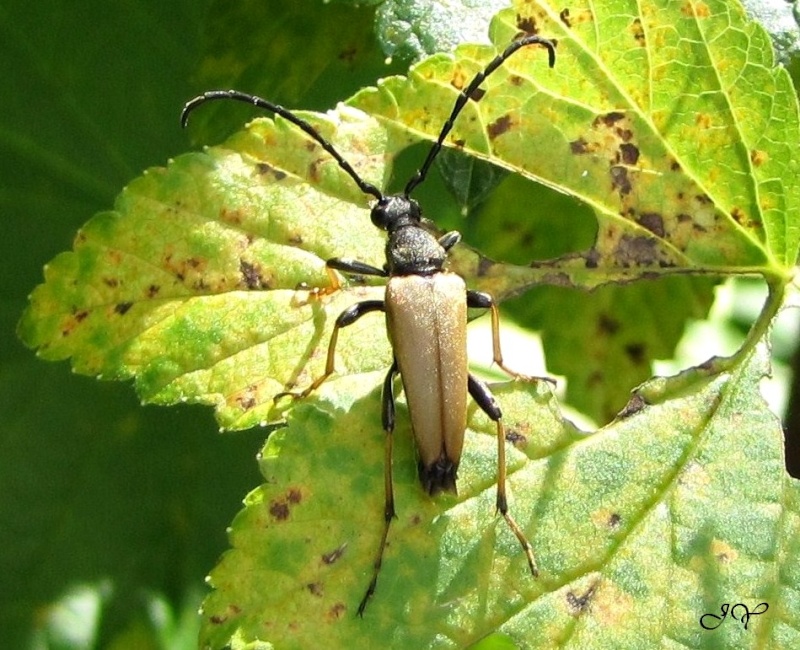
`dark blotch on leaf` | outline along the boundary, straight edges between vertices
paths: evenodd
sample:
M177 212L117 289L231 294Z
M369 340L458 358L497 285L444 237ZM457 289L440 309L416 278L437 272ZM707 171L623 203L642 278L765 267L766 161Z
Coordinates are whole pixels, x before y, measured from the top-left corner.
M532 17L522 17L521 15L517 15L516 22L518 28L526 34L531 35L538 33L538 28L535 21Z
M628 176L628 171L626 168L618 166L612 166L610 169L610 173L612 181L612 187L619 192L619 194L623 196L629 194L632 190L632 185Z
M589 143L582 137L578 139L570 142L570 150L572 154L580 155L585 154L589 152Z
M608 127L612 127L619 121L625 118L625 114L617 111L613 111L604 115L599 116L593 121L594 126L598 126L602 124Z
M122 302L124 303L119 303L115 306L114 310L117 314L122 315L126 314L131 308L133 304L132 302Z
M160 286L153 284L152 284L148 287L147 294L148 298L153 298L158 294L160 290Z
M87 310L83 310L76 312L74 315L75 320L80 323L81 322L89 315L89 311Z
M508 114L499 118L487 127L487 131L490 139L494 139L500 135L507 132L512 127L512 121Z
M613 529L619 528L621 521L621 516L617 513L612 513L609 517L608 522L608 526Z
M323 595L324 591L322 583L318 582L313 582L315 583L310 583L306 586L309 592L313 595L319 597Z
M341 602L336 602L330 609L328 613L328 618L331 620L335 620L339 619L343 615L346 610L345 604Z
M567 27L571 27L570 16L570 12L568 8L566 8L561 11L559 15L560 19Z
M614 335L619 331L620 325L619 321L608 315L603 313L601 313L599 317L598 324L600 332L605 335Z
M568 604L573 615L578 615L587 610L591 602L591 600L596 590L596 585L592 585L586 592L586 593L580 596L571 591L567 593L566 598Z
M649 236L635 236L625 235L620 240L614 255L618 264L626 268L633 266L648 266L657 263L657 256L656 252L657 240Z
M663 238L665 234L665 231L663 219L659 213L642 213L637 220L640 225L656 235Z
M640 365L646 362L646 345L639 343L632 343L634 344L629 344L624 347L625 352L632 362L638 365Z
M264 284L263 280L260 274L260 269L255 265L244 260L240 260L240 272L242 277L243 283L248 289L255 290L262 288Z
M639 148L630 143L622 143L619 148L621 156L621 161L626 164L633 165L637 163L640 155Z
M646 45L645 33L642 27L641 19L637 17L633 21L631 28L634 37L638 44L642 46Z
M280 521L284 521L288 518L290 510L288 504L281 500L277 500L270 503L269 511L273 518Z
M527 437L515 430L506 429L505 439L516 447L521 449L527 445Z

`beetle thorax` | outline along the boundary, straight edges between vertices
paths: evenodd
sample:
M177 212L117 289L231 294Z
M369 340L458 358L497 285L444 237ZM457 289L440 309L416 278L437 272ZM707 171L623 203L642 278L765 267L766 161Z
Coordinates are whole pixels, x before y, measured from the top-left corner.
M390 232L386 248L386 269L391 276L402 275L430 275L441 271L446 259L446 252L435 237L419 225L408 225Z

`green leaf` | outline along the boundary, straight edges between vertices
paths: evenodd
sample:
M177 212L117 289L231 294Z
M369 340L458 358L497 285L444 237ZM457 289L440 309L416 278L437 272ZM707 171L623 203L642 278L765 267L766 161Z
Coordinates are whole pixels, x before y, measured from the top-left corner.
M265 483L250 494L230 533L232 547L210 577L214 589L203 606L203 639L214 649L234 638L241 644L260 642L307 647L323 633L329 647L366 647L369 639L382 638L393 647L465 647L498 630L524 648L653 648L669 637L689 646L791 648L798 638L791 593L800 584L791 558L797 554L797 485L783 480L781 427L758 394L757 385L766 370L767 354L763 345L732 373L692 373L677 383L666 381L649 388L624 417L593 435L583 435L561 417L547 387L512 382L494 386L513 445L508 444L511 511L533 544L541 572L539 579L531 578L518 542L495 512L495 428L484 414L472 408L458 497L427 498L418 485L407 412L399 409L394 462L397 512L377 586L362 621L355 612L369 579L383 519L383 436L379 424L379 375L339 379L325 384L314 399L292 410L287 426L270 437L260 460ZM727 602L745 602L751 609L766 600L770 613L752 618L747 630L731 619L712 636L698 625L700 617Z
M474 155L485 158L580 198L594 208L599 226L596 245L576 260L554 264L568 281L588 288L607 280L673 273L678 269L725 273L748 269L776 276L795 263L798 246L798 193L794 151L799 136L797 104L787 72L774 66L767 36L759 26L746 20L739 7L720 1L696 5L631 3L628 11L616 5L573 5L567 10L544 3L524 3L493 22L493 41L507 44L522 27L558 40L558 62L552 71L536 65L544 54L533 46L509 59L483 86L487 100L468 105L448 140ZM388 78L377 89L360 92L352 103L387 123L433 135L444 121L458 91L491 55L487 47L461 46L455 62L447 56L435 56L414 69L408 78Z
M377 16L377 31L385 52L390 56L418 59L436 52L451 51L461 42L485 42L489 21L496 12L509 5L505 0L485 0L478 2L467 0L440 2L433 0L387 0L380 5Z

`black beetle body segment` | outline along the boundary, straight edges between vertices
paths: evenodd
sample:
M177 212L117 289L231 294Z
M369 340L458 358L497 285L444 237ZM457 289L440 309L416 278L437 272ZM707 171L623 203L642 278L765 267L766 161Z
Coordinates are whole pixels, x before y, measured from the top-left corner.
M428 494L456 490L456 475L462 451L466 424L466 401L467 393L496 425L498 469L496 506L525 552L532 575L538 574L530 542L508 511L505 486L505 435L500 408L485 383L468 374L466 348L467 306L491 309L494 362L511 375L521 377L504 366L500 349L498 309L490 295L467 290L463 278L444 270L447 253L461 238L457 232L449 232L438 239L423 227L420 206L408 195L423 182L462 108L475 97L481 83L518 49L535 43L548 49L550 68L555 64L555 44L541 37L530 34L511 43L461 90L449 115L421 167L409 180L402 194L386 196L375 186L363 180L337 150L309 124L286 109L261 98L233 90L207 92L186 103L180 121L185 125L192 110L209 100L228 99L245 102L279 115L301 129L329 153L364 193L377 199L370 213L373 224L387 232L386 261L383 270L353 259L333 258L326 263L332 287L311 292L319 296L341 288L334 270L346 273L389 277L385 299L355 303L337 318L328 347L325 372L300 393L279 393L275 399L288 394L298 397L307 396L335 372L335 350L339 331L369 312L384 311L395 357L383 383L382 421L385 432L385 485L384 528L373 566L372 578L356 612L361 616L375 590L391 523L395 515L392 475L393 432L395 423L394 378L400 373L408 404L419 460L419 477Z
M405 392L419 459L419 477L429 495L444 491L456 492L456 474L462 451L466 426L467 370L466 335L467 312L465 283L461 277L452 273L438 272L429 276L413 275L391 277L387 285L385 302L387 327Z

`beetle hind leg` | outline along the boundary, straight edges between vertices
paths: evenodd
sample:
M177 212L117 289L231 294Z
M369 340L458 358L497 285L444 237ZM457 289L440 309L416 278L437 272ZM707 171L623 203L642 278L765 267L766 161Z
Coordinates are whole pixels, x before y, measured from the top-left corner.
M367 605L375 590L379 573L381 568L391 522L396 516L394 501L392 469L393 441L393 433L395 418L395 413L393 381L398 372L398 366L395 358L385 378L382 393L382 422L385 433L384 484L385 499L384 504L384 525L380 543L373 564L373 574L367 589L357 609L358 616L362 618Z
M490 309L491 313L492 342L493 346L493 362L511 377L525 381L546 381L555 385L555 380L549 377L543 376L529 376L515 371L506 366L503 359L500 341L499 312L496 303L491 295L487 293L469 290L467 293L467 303L470 308L475 308Z
M526 556L532 576L537 577L539 573L532 546L522 530L509 512L506 493L505 429L502 420L502 412L497 402L486 384L470 374L468 378L468 391L479 407L496 424L498 449L497 454L498 463L496 507L519 542Z

